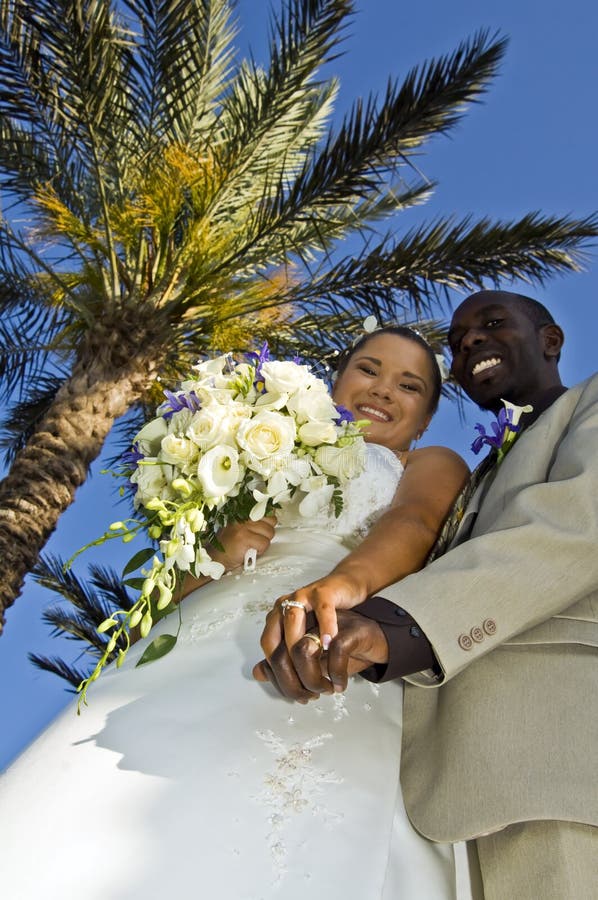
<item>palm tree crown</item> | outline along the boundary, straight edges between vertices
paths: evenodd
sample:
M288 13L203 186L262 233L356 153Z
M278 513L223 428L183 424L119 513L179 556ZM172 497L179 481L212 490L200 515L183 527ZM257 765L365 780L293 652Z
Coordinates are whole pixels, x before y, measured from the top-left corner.
M272 20L268 63L236 62L232 0L0 0L0 172L4 209L0 224L0 373L4 400L17 398L12 434L13 465L0 487L0 546L7 575L0 591L0 623L63 510L68 506L116 418L137 404L150 403L158 381L175 383L202 351L224 343L233 351L267 334L276 351L315 357L342 345L355 323L373 312L382 320L435 315L449 288L478 287L501 276L541 279L556 269L574 268L585 242L597 233L597 220L554 219L533 213L514 223L441 219L396 238L380 239L355 257L341 258L338 244L425 198L433 185L418 175L410 159L432 135L453 129L467 104L482 96L504 53L506 41L480 32L447 55L412 70L402 82L390 82L383 96L358 100L334 132L329 123L338 84L317 77L322 64L334 56L353 4L347 0L289 0Z

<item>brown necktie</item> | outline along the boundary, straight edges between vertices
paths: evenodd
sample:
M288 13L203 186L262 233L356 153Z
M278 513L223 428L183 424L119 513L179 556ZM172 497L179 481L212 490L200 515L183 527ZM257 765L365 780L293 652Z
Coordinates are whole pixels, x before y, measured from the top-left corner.
M470 500L481 481L497 462L497 451L494 447L490 452L478 465L471 474L467 482L455 500L435 543L426 559L425 566L446 552L455 536Z

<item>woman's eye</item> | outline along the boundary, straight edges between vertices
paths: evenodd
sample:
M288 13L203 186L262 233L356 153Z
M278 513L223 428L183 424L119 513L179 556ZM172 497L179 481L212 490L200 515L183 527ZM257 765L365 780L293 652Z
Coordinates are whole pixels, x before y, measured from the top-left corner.
M419 387L417 385L409 383L401 383L400 387L408 391L413 392L417 392L419 391Z
M368 366L363 364L359 367L362 372L363 372L369 375L374 375L376 374L375 370Z

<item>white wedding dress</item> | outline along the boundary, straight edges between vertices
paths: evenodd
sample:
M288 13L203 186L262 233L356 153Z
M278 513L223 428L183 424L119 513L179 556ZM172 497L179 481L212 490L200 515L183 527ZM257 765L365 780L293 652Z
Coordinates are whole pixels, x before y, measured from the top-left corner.
M403 808L399 780L402 690L400 682L376 686L355 677L345 694L326 696L305 706L285 701L269 686L251 680L251 666L261 657L259 640L266 612L277 597L326 573L363 534L392 498L403 469L393 454L381 446L369 445L366 471L348 486L342 516L309 523L290 508L281 515L275 539L254 573L232 574L195 592L182 603L183 624L177 647L161 661L134 669L145 642L133 647L122 670L107 671L89 690L89 705L78 718L73 704L0 778L1 895L8 900L160 900L164 899L259 900L263 898L349 900L450 900L456 896L452 847L427 842L412 830ZM151 632L177 630L176 613Z

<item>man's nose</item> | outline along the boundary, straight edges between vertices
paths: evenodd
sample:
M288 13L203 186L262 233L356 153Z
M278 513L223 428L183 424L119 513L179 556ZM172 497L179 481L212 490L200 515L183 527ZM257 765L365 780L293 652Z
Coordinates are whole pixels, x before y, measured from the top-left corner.
M468 350L484 342L486 338L486 336L483 330L475 327L471 327L463 335L460 342L460 350Z

